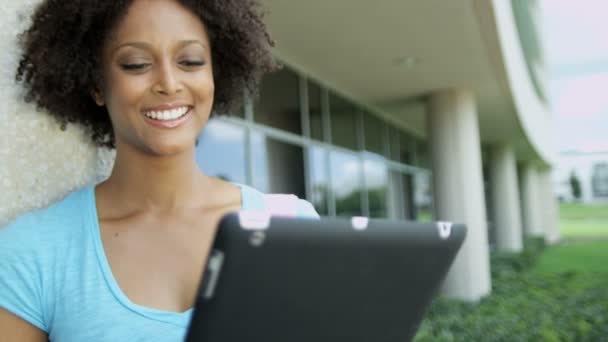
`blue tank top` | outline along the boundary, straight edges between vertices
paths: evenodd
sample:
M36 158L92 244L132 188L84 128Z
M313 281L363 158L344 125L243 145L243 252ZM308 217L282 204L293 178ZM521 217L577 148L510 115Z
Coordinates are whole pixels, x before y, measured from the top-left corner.
M89 186L70 195L50 207L24 215L11 224L0 229L0 307L16 315L47 333L51 341L61 342L80 341L183 341L192 313L192 309L181 313L158 310L134 304L122 292L111 272L103 247L100 234L93 186ZM265 195L249 187L237 184L241 188L242 210L267 210L272 212L274 208L267 208L274 202L286 202L271 197L280 195ZM319 218L311 204L296 197L291 197L295 216Z

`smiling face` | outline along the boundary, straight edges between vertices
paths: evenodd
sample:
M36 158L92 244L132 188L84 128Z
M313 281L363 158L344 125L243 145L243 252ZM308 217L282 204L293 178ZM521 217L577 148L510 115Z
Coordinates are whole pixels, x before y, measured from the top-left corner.
M102 53L103 84L97 102L106 106L110 115L118 148L127 145L148 154L159 155L172 155L194 147L196 138L209 117L213 103L214 85L209 38L203 24L199 18L175 0L134 0L124 17L120 20L103 46Z

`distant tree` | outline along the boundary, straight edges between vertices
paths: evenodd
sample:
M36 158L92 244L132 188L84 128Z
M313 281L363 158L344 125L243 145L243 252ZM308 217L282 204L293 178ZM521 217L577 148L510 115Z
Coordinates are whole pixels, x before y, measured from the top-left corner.
M356 190L345 196L336 199L336 208L337 212L343 215L361 215L361 190Z
M581 187L580 180L574 171L572 171L569 180L570 185L572 194L573 196L577 201L580 200L582 194L581 193Z

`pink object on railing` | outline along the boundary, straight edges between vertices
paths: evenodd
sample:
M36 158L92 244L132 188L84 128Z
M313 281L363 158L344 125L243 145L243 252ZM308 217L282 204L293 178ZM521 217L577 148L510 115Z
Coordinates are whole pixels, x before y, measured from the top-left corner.
M291 217L296 217L298 210L298 204L299 200L297 196L288 194L264 194L265 210L267 212L272 216Z

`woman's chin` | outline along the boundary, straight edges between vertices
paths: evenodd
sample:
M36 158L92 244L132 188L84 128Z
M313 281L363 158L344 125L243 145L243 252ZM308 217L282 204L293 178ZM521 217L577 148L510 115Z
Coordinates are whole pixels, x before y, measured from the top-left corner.
M148 153L157 156L172 156L184 153L191 152L195 147L195 139L162 139L148 142L145 146Z

